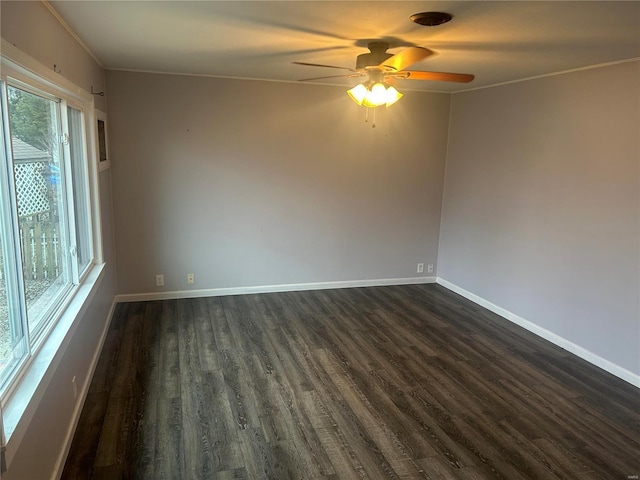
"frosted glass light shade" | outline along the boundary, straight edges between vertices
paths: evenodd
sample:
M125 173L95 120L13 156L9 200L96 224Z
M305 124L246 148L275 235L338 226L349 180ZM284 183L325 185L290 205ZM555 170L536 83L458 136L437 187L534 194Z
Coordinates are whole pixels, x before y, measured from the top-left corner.
M361 106L368 92L367 87L363 84L359 84L351 89L347 90L348 95L359 105Z
M386 87L381 83L375 83L371 88L367 97L368 102L376 106L379 106L386 103Z
M389 86L386 91L385 94L385 103L387 107L388 107L392 105L398 101L403 95L392 86Z
M347 91L348 94L358 105L373 108L383 105L389 106L397 102L403 95L393 87L380 82L378 82L372 85L370 83L368 87L363 84L359 84Z

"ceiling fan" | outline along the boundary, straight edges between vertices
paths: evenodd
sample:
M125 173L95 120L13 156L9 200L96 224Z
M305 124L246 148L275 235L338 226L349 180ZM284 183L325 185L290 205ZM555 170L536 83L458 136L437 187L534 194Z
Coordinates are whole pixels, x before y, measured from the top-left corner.
M369 53L358 55L355 68L344 67L302 62L292 62L298 65L322 67L346 70L352 73L301 79L300 81L309 81L343 77L348 78L367 77L366 81L349 90L348 94L358 104L366 107L373 108L383 105L389 106L401 98L402 94L394 88L395 79L422 80L429 80L468 83L474 79L474 75L457 73L417 71L406 70L406 68L434 53L430 50L422 47L409 47L396 54L388 53L389 43L381 41L375 41L368 44Z

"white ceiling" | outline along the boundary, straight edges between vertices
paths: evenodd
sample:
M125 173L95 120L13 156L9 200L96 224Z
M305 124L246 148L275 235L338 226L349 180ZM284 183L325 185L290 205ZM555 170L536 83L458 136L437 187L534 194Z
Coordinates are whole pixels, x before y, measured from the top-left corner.
M353 68L357 54L365 53L368 40L386 40L391 44L390 53L396 53L406 46L423 46L436 53L412 66L412 70L440 71L475 74L476 78L471 84L404 80L399 84L404 90L459 91L593 65L640 57L640 1L586 1L438 1L432 2L298 1L50 1L52 6L106 68L288 81L341 73L333 69L292 65L293 60ZM418 26L409 20L410 15L424 11L441 11L454 15L451 22L435 27ZM352 78L316 82L349 86L357 83Z

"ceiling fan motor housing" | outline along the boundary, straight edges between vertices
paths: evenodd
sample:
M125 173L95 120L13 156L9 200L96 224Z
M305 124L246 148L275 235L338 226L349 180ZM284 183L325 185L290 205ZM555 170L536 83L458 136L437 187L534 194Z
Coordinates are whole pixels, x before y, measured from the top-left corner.
M356 67L359 70L368 67L377 66L394 55L386 52L389 47L388 42L370 42L368 46L370 53L361 54L357 56Z

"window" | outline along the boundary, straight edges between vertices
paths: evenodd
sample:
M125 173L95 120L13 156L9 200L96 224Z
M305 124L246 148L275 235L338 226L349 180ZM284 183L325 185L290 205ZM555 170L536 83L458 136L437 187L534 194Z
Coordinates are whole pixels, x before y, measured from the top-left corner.
M2 116L0 171L0 338L0 399L12 390L33 356L63 313L66 306L94 263L94 247L90 172L86 110L89 105L46 85L18 73L15 79L9 71L0 81Z

